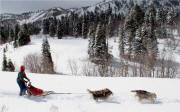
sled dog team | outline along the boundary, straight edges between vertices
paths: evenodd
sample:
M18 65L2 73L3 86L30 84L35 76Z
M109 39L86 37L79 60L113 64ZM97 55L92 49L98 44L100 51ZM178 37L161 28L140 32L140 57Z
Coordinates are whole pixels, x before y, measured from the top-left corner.
M155 93L153 93L143 90L133 90L130 92L135 92L135 95L138 99L138 101L142 101L145 100L150 101L154 103L156 99L156 97L157 97ZM107 88L104 89L95 91L92 91L88 89L88 91L92 96L94 100L98 101L98 99L104 100L108 98L109 96L113 94L113 92Z
M25 73L25 67L22 65L20 68L20 72L18 73L17 82L19 86L20 90L19 96L20 94L20 96L25 95L25 92L28 91L28 95L30 95L30 96L34 94L31 94L33 93L29 94L28 87L26 84L27 82L31 82L30 81L29 77L28 79ZM106 88L105 89L93 91L88 89L87 90L92 96L95 101L98 101L99 99L104 100L106 100L109 96L113 94L113 93L110 89ZM135 95L138 99L138 101L147 100L153 102L155 101L157 96L155 95L157 94L153 93L143 90L133 90L130 92L135 92ZM40 89L36 88L32 86L37 95L39 94L41 97L41 93L43 96L44 92Z

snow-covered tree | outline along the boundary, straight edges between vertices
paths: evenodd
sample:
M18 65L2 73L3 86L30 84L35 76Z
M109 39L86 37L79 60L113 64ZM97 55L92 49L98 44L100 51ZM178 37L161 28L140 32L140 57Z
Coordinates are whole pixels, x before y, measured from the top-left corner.
M42 49L42 72L45 73L54 73L54 65L52 59L52 58L50 50L50 46L48 41L46 37L44 40L43 38Z
M154 27L155 27L156 21L156 12L154 7L153 6L149 6L146 10L145 14L144 19L145 24L150 25Z
M124 48L125 46L125 39L124 41L125 37L125 33L124 35L125 31L124 33L124 27L120 25L119 30L119 38L120 36L119 41L119 46L120 56L123 56L125 52L124 50L126 49Z
M141 26L143 27L139 27L136 31L136 35L133 43L133 49L134 55L135 57L140 56L146 55L146 51L147 53L146 48L144 44L146 44L144 42L145 37L146 39L146 34L147 34L146 30L144 26Z
M156 22L158 29L157 27L156 36L159 38L167 38L167 19L166 21L167 17L167 9L163 8L159 8L157 11L156 16Z
M94 59L94 63L95 62L99 64L103 64L107 62L110 57L110 54L108 52L108 48L106 40L107 40L106 37L105 26L101 23L99 23L96 30L95 38L94 49L93 48L94 52L94 57L95 55Z
M128 15L125 20L124 27L125 35L126 39L123 40L126 40L125 43L126 46L123 48L126 48L125 51L128 51L127 55L131 56L132 50L133 48L132 47L136 32L136 31L142 24L144 20L144 13L140 7L141 6L135 5L131 10L129 14Z
M91 24L89 28L89 32L88 35L89 39L88 50L89 58L93 58L94 56L94 51L95 37L95 25L93 24Z

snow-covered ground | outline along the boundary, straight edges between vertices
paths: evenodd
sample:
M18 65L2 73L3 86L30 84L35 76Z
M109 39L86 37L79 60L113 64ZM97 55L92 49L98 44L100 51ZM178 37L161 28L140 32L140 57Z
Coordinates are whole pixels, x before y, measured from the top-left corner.
M36 74L32 74L28 73L27 75L31 80L33 86L46 90L52 90L56 92L69 93L69 92L73 94L55 94L44 97L30 97L24 96L22 97L18 96L19 92L18 86L16 82L17 73L15 72L11 73L7 72L0 72L0 107L0 112L180 112L180 88L179 90L180 80L178 79L166 79L144 78L112 78L90 77L78 76L56 75ZM157 95L157 99L154 104L149 102L138 102L134 96L134 94L130 91L135 89L144 89L148 91L155 92ZM101 101L103 100L97 102L93 100L90 94L88 94L87 89L96 90L102 89L105 88L109 88L114 94L105 101ZM4 108L4 111L1 111L2 108Z

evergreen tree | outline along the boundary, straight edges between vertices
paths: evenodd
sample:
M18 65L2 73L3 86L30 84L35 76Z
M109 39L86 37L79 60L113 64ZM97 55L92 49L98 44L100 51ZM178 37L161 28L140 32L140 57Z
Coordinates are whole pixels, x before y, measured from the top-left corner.
M4 39L5 41L5 36L3 30L4 32L3 27L0 27L0 44L1 44L5 43Z
M166 19L167 15L167 9L163 8L159 8L157 11L156 16L157 24L160 25L165 24L167 20L166 21L167 17Z
M144 20L144 13L140 7L141 6L135 5L131 10L127 17L126 17L124 25L124 29L126 37L126 39L124 39L124 41L126 46L123 48L127 48L124 50L129 52L127 54L129 57L130 58L133 48L132 47L135 37L136 31L142 24Z
M57 26L57 35L58 39L62 39L62 38L64 34L63 25L61 21L59 19Z
M16 39L13 44L14 48L17 48L18 47L18 43Z
M9 33L10 33L9 36L10 36L9 41L13 41L15 36L13 29L11 29Z
M24 24L22 29L21 30L18 35L18 45L21 46L28 44L31 40L30 41L30 36L28 30L27 24Z
M135 38L133 45L133 52L135 53L133 53L135 57L142 56L144 56L146 53L146 49L144 45L144 38L146 38L147 31L146 33L145 28L143 25L143 27L139 27L136 31L136 35Z
M7 59L5 53L5 49L3 49L3 56L2 67L2 71L7 71Z
M168 10L167 17L166 18L168 26L169 25L173 25L175 22L174 23L175 19L175 15L176 15L172 8L171 8L169 9Z
M49 28L50 22L49 24L49 19L44 19L42 24L43 34L49 34Z
M55 34L57 30L58 19L57 21L56 16L53 17L53 22L55 29Z
M78 29L77 24L78 23L74 22L73 27L73 36L77 37L78 35Z
M17 23L15 26L14 37L15 35L15 40L19 39L18 38L18 34L20 30L19 25Z
M95 39L94 50L93 48L94 52L94 55L95 57L93 61L97 63L98 64L103 64L107 62L110 56L108 53L108 48L106 40L106 35L104 34L106 34L104 25L101 24L103 23L99 23L97 28L96 30Z
M111 37L113 36L113 25L112 16L110 16L108 22L108 36Z
M120 56L123 56L125 52L125 47L124 49L125 45L125 41L124 38L125 40L124 30L123 26L121 26L119 27L120 31L119 36L120 37L119 42L119 46Z
M65 16L64 22L61 23L63 23L64 33L66 35L72 34L73 28L74 27L70 25L74 25L72 24L74 23L70 24L70 20L69 20L68 16ZM72 20L72 22L73 22L73 21ZM70 28L70 26L71 26L71 27Z
M3 44L7 42L8 38L7 36L5 27L0 27L0 44Z
M78 15L77 14L73 14L72 17L72 31L73 29L72 35L76 37L78 36Z
M167 24L167 19L166 21L167 17L167 10L164 8L160 8L157 10L156 17L157 27L158 27L156 32L156 36L159 38L167 38L167 28L166 30Z
M89 28L89 32L88 35L89 39L88 50L89 57L90 59L94 57L94 52L95 38L95 25L93 24L91 24Z
M144 20L145 24L150 25L155 28L156 20L156 12L154 7L153 6L149 6L146 11L145 14Z
M78 36L82 36L82 18L79 18L77 24L77 28ZM87 37L87 34L86 35Z
M14 65L10 59L8 60L7 71L9 71L14 72L15 68Z
M51 24L50 22L49 31L49 35L52 37L54 37L56 32L56 27L53 21Z
M28 31L30 35L34 35L35 34L36 35L40 33L41 29L38 21L33 23L29 23L27 24L28 28Z
M155 26L156 22L155 18L156 20L156 13L154 7L152 7L152 6L148 8L146 12L145 18L149 18L147 19L145 19L145 24L147 35L145 39L143 40L148 41L144 43L146 43L146 48L148 52L148 55L153 55L154 58L156 58L158 50L157 43L157 36L155 34L156 28Z
M51 55L49 42L48 41L46 37L44 40L43 38L42 49L42 68L43 66L42 71L44 73L54 73L54 67Z
M18 45L18 41L17 43L18 38L18 34L20 30L19 26L20 25L16 24L14 30L14 41L13 45L15 49Z
M82 36L85 40L87 37L88 27L87 23L86 16L84 13L82 24Z

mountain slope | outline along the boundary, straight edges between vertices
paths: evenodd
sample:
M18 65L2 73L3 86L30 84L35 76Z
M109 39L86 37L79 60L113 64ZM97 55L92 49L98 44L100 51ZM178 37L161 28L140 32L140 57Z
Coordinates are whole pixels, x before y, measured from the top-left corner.
M137 4L144 8L149 7L147 6L152 5L156 8L162 8L160 7L169 8L175 8L173 9L179 12L180 10L180 0L106 0L105 2L101 2L93 6L90 6L85 8L81 8L75 12L78 12L76 13L83 14L85 12L92 12L90 11L94 12L96 9L98 12L102 11L106 11L110 8L112 9L112 13L116 13L116 14L120 13L120 14L125 16L134 5Z
M54 16L66 15L72 13L70 12L74 12L78 14L79 15L83 15L84 13L91 12L95 12L106 11L110 9L112 9L112 13L120 14L126 16L130 9L136 4L140 5L143 8L145 8L149 6L149 5L153 5L156 8L164 7L165 8L173 8L175 11L180 12L180 0L108 0L104 1L94 5L80 8L70 9L64 9L56 7L57 8L53 8L46 10L42 10L35 12L24 13L20 15L10 14L1 14L0 17L1 18L0 21L11 20L16 20L21 23L27 23L31 22L40 21L44 19L44 18L48 18Z

